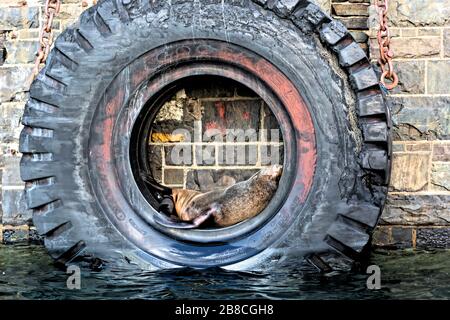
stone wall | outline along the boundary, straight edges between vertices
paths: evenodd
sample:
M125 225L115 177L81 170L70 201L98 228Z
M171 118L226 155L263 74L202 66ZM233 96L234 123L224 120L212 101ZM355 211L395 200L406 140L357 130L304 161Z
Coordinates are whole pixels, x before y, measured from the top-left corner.
M389 23L393 35L392 45L396 55L395 63L400 79L400 86L387 96L391 106L394 125L394 153L391 189L387 206L374 237L374 244L393 247L450 247L450 127L449 123L450 107L450 0L390 0ZM9 241L25 239L34 234L30 213L23 204L23 184L20 180L18 168L20 157L18 150L18 139L21 128L20 119L27 96L30 74L37 46L37 37L42 18L44 0L0 0L0 169L1 183L0 240ZM375 64L378 55L376 39L377 17L375 6L367 0L316 0L322 7L336 18L341 20L352 32L363 48L367 49ZM63 0L60 14L53 24L57 34L95 0ZM187 172L183 168L183 182L178 172L171 178L178 179L172 185L188 185Z
M336 19L340 20L348 28L352 35L364 50L368 53L368 39L369 29L368 25L369 9L370 0L331 0L331 15Z
M387 98L391 108L394 127L394 152L390 196L377 233L374 240L374 244L398 247L450 247L450 19L450 0L390 0L388 15L392 39L392 45L395 55L394 65L400 80L399 86L390 93ZM379 54L376 34L378 23L376 10L373 1L369 9L370 15L368 24L370 29L370 56L375 64Z

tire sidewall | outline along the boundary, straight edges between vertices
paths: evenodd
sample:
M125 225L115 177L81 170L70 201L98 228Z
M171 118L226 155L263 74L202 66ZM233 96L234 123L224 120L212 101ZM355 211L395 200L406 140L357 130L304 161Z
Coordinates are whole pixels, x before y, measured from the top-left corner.
M341 201L339 186L340 177L347 167L355 168L357 156L354 150L354 143L350 135L346 107L347 84L342 81L331 58L327 57L314 35L302 35L291 22L283 20L251 3L231 5L214 4L204 5L200 16L194 8L195 4L188 2L165 7L162 3L160 8L146 12L137 12L133 18L124 23L119 15L103 16L112 30L108 37L101 36L94 30L84 30L85 37L96 44L87 60L81 60L76 71L66 78L67 90L67 106L80 110L78 119L79 129L73 136L74 149L83 157L93 151L88 149L91 137L87 134L95 124L92 120L103 95L113 79L124 67L143 54L162 45L192 37L218 40L233 43L255 52L270 61L292 81L306 102L312 116L316 130L317 156L316 173L311 192L300 212L293 206L298 218L285 235L273 243L271 247L284 246L300 246L304 251L325 250L327 246L323 240L329 225L337 218L332 209L335 203ZM95 193L90 185L89 170L74 164L77 168L74 179L83 182L77 184L78 190L74 193L79 199L90 198ZM97 199L85 203L86 211L104 221L106 216ZM155 259L134 246L130 246L131 250L146 261L155 264ZM107 12L114 1L104 1L98 4ZM91 247L100 249L91 233ZM128 243L123 247L129 247L127 238L121 235L116 239ZM82 226L84 222L80 220L74 224ZM204 18L208 23L197 23ZM82 16L80 26L84 25ZM286 238L295 240L286 242Z

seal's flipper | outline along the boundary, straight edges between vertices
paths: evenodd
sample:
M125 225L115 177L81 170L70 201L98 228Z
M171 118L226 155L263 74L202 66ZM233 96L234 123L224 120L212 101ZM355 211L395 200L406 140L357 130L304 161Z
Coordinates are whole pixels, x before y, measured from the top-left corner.
M193 229L198 227L199 226L190 222L185 222L180 220L176 220L169 217L164 214L158 212L158 213L154 214L154 221L158 224L165 227L169 228L178 229Z
M199 226L204 222L215 213L217 212L217 210L216 208L212 208L207 211L194 219L192 222L197 228Z
M169 216L173 213L174 213L174 209L175 207L173 199L171 196L164 196L162 201L161 202L158 207L158 211Z
M179 220L172 219L165 215L161 213L155 214L154 218L155 222L165 227L176 229L193 229L198 227L214 214L217 213L219 209L216 207L214 207L209 209L194 219L190 222L187 222Z

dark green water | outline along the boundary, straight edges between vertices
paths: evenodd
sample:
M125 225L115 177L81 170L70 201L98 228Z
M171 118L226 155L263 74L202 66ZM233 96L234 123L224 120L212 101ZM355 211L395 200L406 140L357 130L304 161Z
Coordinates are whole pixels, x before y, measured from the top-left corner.
M184 269L156 272L144 272L133 269L107 267L99 272L81 269L81 290L69 290L66 286L67 276L65 272L54 267L51 260L41 246L32 245L0 246L0 299L236 299L259 298L284 299L450 299L450 250L428 252L422 251L377 251L372 254L371 263L381 267L381 290L368 290L366 286L367 275L355 273L336 274L323 276L310 267L293 261L269 272L232 272L221 269L201 270Z

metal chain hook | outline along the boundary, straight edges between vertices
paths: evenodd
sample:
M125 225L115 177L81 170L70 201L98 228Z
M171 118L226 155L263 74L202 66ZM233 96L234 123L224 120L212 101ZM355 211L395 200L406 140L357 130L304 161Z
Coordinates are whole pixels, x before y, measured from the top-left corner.
M390 38L390 33L388 25L387 17L388 7L389 5L388 0L375 0L375 4L377 8L378 12L380 26L377 35L378 45L379 43L380 56L378 62L382 72L380 82L386 89L391 90L395 88L398 84L399 79L397 75L394 70L393 63L394 53L390 46L391 43ZM389 83L385 82L389 79Z
M39 37L39 46L36 58L32 75L32 81L39 73L39 68L41 64L45 62L48 56L51 47L53 43L53 33L52 26L55 16L59 13L60 9L61 1L59 0L46 0L44 10L44 19L43 24L40 30Z

